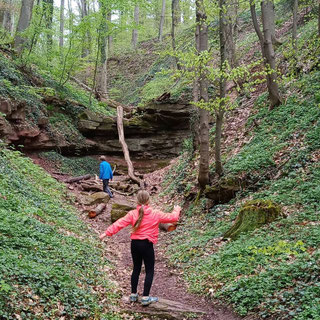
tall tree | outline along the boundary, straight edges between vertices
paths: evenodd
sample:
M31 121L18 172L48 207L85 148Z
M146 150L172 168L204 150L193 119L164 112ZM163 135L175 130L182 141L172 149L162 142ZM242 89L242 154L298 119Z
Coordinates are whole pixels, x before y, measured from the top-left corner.
M60 29L59 40L59 44L60 50L63 47L64 43L64 0L61 0L60 5Z
M20 14L17 27L17 31L15 37L14 45L19 54L20 53L21 53L24 48L26 44L27 40L25 37L21 36L21 33L27 29L30 24L30 23L32 16L32 12L34 1L35 0L22 0L22 4L20 12Z
M209 111L204 108L200 108L200 129L200 159L198 179L199 184L202 191L209 182ZM199 54L208 50L208 35L207 18L204 5L203 0L196 0L196 22L199 27ZM205 65L201 69L199 77L199 100L207 104L209 100L208 95L208 82Z
M176 31L178 24L178 14L179 0L172 0L171 12L172 16L172 25L171 30L172 42L172 46L173 50L176 50L176 41L175 37Z
M47 40L47 49L48 53L50 53L52 48L53 38L52 30L53 14L53 0L43 0L44 12L45 22L46 26Z
M250 0L250 9L254 27L259 39L260 44L262 53L266 67L271 69L267 74L267 85L269 94L270 104L270 111L276 106L280 105L282 102L277 82L276 65L274 48L272 42L271 30L270 25L270 16L268 15L270 11L265 9L270 7L266 6L267 0L263 0L261 3L263 33L261 32L257 18L256 13L254 0Z
M97 84L97 90L99 94L100 95L104 98L107 98L107 30L107 7L106 0L100 0L99 3L100 7L101 19L99 28L98 32L99 36L98 46L98 50L100 50L100 59L99 74Z
M166 2L166 0L162 0L161 14L160 18L159 31L158 39L161 43L163 35L163 30L165 18Z
M111 55L113 51L113 37L111 33L109 33L108 38L108 54ZM109 24L110 26L112 22L112 13L110 9L107 14L107 20Z
M89 55L90 53L90 47L91 39L90 28L86 28L86 31L84 35L84 39L82 47L82 56L83 58ZM81 20L84 22L89 14L89 10L88 1L86 0L80 0L80 1L78 4L81 15Z
M194 107L192 111L191 124L191 125L193 152L195 152L199 147L200 142L199 131L199 108L195 106ZM199 79L197 75L195 75L193 82L193 102L197 103L199 100ZM196 53L198 54L200 50L200 44L199 40L200 30L200 25L196 22L195 29L195 45Z
M136 49L138 40L138 32L137 28L139 24L139 6L136 5L134 9L134 20L135 26L132 31L132 46L135 50Z
M281 43L280 40L278 40L276 36L275 19L275 11L274 0L264 0L261 2L261 6L263 3L264 9L264 13L268 18L268 27L270 30L272 42L273 45L276 45Z
M14 26L14 13L13 0L5 0L2 5L3 7L0 13L0 25L2 25L4 29L10 33L11 35L13 34Z

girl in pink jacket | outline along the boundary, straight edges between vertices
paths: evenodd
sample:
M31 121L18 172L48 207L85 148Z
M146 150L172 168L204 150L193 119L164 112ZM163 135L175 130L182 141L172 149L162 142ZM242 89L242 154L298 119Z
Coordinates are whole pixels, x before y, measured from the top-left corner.
M131 290L130 301L134 302L138 300L137 288L143 260L145 266L146 274L144 286L143 296L141 300L141 305L149 305L150 303L158 301L158 298L149 296L154 274L154 266L155 260L153 244L157 243L159 231L159 223L165 223L176 222L178 221L181 209L180 206L175 206L172 213L166 213L153 209L149 205L149 195L147 191L142 190L137 193L137 200L138 204L136 209L128 212L126 216L118 220L113 224L109 226L105 232L100 235L101 240L108 236L112 236L125 227L132 224L131 243L131 251L133 262L133 270L131 278Z

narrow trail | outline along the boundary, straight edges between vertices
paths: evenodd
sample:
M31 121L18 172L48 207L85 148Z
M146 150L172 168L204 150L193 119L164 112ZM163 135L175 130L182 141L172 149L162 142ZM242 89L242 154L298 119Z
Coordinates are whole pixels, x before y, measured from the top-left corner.
M132 269L132 262L130 250L130 229L128 226L112 237L108 237L104 240L106 256L113 264L112 277L118 284L122 293L123 297L120 303L120 310L127 314L132 314L131 319L141 319L145 320L152 319L169 319L185 320L189 319L208 320L240 320L241 318L234 313L228 308L220 305L216 302L201 296L189 293L187 289L187 285L177 270L168 264L168 260L165 256L165 239L168 234L164 232L160 232L158 242L155 246L155 254L156 258L154 279L150 294L159 298L169 300L169 305L173 306L172 310L175 310L174 306L177 306L189 312L174 311L156 308L157 303L153 306L143 307L138 303L129 303L126 299L130 293L130 281ZM90 226L97 235L103 232L111 223L111 219L110 214L113 203L123 200L130 200L135 202L135 196L127 197L114 192L114 198L109 201L106 208L102 214L93 219L88 218L87 215L81 215L82 219ZM41 166L49 173L58 180L62 181L68 176L55 174L47 163L35 156L31 156L33 162ZM151 180L159 186L164 169L161 169L144 175L144 179L150 184ZM138 288L138 293L142 294L145 273L143 267ZM80 193L76 186L69 190L79 199ZM154 194L151 198L151 206L156 197ZM78 202L78 211L82 211L81 204ZM190 310L201 311L201 313L192 313ZM246 320L252 320L255 318L246 318Z
M179 303L189 309L200 310L204 313L192 314L189 316L178 312L169 316L151 308L151 306L143 307L138 303L129 303L124 297L121 308L128 313L132 312L144 315L144 320L151 319L188 319L211 320L236 320L240 318L227 308L219 306L197 295L194 295L188 292L186 283L182 280L177 271L168 265L168 262L164 255L165 250L163 238L167 236L166 233L160 232L159 241L155 247L156 262L155 265L155 275L150 295L155 296L172 301L172 304ZM130 228L127 227L112 237L107 237L104 241L106 249L106 254L115 266L114 275L119 285L122 289L123 296L126 297L130 294L130 280L132 269L132 262L130 250ZM114 193L115 197L110 200L104 213L93 219L86 218L86 222L92 227L96 233L102 233L111 224L110 217L110 213L113 202L126 199L124 196ZM139 283L138 294L143 292L144 270L142 270ZM132 201L136 198L131 197Z

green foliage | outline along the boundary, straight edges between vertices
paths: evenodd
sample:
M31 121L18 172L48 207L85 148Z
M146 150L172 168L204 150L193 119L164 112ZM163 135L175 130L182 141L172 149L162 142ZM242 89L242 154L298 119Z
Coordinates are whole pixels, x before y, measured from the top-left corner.
M285 104L271 111L268 110L266 94L261 95L247 125L251 130L252 137L239 153L225 163L226 173L233 175L242 175L259 180L254 187L256 192L245 190L239 193L235 202L224 205L214 206L209 212L203 200L191 205L180 228L176 229L174 242L169 248L170 259L174 265L182 267L186 278L192 291L210 296L231 303L239 314L246 315L251 313L258 314L263 318L290 319L318 319L320 314L319 303L320 281L319 274L320 243L319 212L320 186L320 167L318 162L319 148L319 127L320 111L317 93L319 91L320 73L316 71L300 77L297 81L286 88L291 93ZM287 216L246 234L231 242L223 242L220 237L230 228L238 214L240 206L249 195L251 199L269 199L281 204ZM172 176L171 181L175 181L176 176Z
M73 207L67 204L66 192L65 187L49 176L39 167L33 165L32 161L22 157L19 153L1 147L0 154L0 239L1 243L0 256L0 316L4 319L11 319L12 314L18 314L24 319L58 318L67 315L70 319L81 318L89 318L106 311L108 305L100 303L102 299L107 299L107 304L113 304L117 295L115 289L106 275L105 266L106 261L103 255L103 248L96 238L79 218Z
M87 174L93 175L98 174L99 170L99 160L95 159L91 157L70 157L68 158L63 156L58 153L52 151L50 152L46 152L40 153L40 157L50 162L50 164L57 168L60 172L72 175L73 176L79 176Z
M189 181L194 181L194 175L195 171L193 169L192 159L193 155L192 150L192 142L191 138L184 140L181 155L178 159L176 165L171 167L171 169L168 173L163 182L163 190L162 195L172 193L176 191L182 193L190 190L191 187Z

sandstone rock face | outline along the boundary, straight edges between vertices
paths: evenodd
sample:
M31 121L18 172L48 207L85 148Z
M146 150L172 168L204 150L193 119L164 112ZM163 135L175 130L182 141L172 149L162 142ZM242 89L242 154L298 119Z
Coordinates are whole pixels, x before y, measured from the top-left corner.
M131 155L137 158L168 158L176 156L181 151L181 143L189 134L189 121L191 106L182 104L157 104L153 103L146 107L137 109L137 113L134 117L124 120L124 130L127 144ZM118 139L116 118L104 117L99 117L89 111L85 111L79 117L79 129L83 135L96 144L96 150L104 153L117 155L122 153L122 149Z
M103 153L107 155L122 155L122 149L118 137L116 117L109 117L87 110L83 107L78 107L79 112L74 124L79 131L82 142L69 140L50 123L49 118L50 113L45 110L41 111L36 122L27 119L33 107L21 102L0 98L0 139L10 144L23 145L25 151L34 150L50 150L57 149L63 154L72 154L76 151L81 154L94 154ZM171 103L152 103L145 107L137 109L134 115L124 121L124 131L130 154L135 158L171 158L179 154L182 141L189 136L189 119L191 107L187 104ZM58 112L65 113L62 108L63 100L49 100L55 114Z

